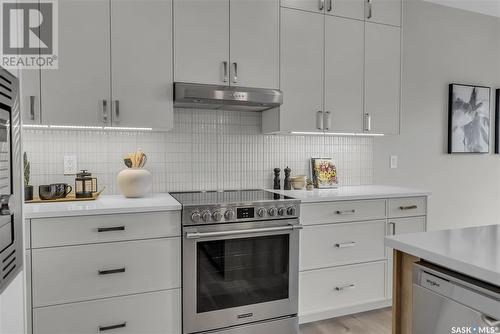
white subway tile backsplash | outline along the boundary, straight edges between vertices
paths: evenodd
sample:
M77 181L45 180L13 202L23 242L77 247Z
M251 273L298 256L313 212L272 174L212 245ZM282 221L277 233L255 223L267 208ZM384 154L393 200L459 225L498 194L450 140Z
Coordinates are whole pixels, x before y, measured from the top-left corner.
M153 192L201 190L272 188L273 168L290 166L293 175L310 174L309 158L314 157L331 157L336 161L340 185L352 185L371 184L373 177L373 138L363 137L261 135L261 114L252 112L237 112L183 109L174 111L174 130L167 132L76 131L36 129L26 129L24 133L24 147L31 162L31 184L36 185L60 182L74 183L74 176L63 176L63 155L77 155L79 169L88 169L96 176L100 187L105 186L107 195L119 193L116 183L116 175L124 166L122 160L123 154L141 148L148 156L146 167L153 173Z

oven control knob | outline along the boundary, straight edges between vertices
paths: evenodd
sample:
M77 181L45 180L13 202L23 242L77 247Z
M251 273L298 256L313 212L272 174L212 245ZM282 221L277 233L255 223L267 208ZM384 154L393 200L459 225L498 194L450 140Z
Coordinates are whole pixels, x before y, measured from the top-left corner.
M277 208L275 207L273 207L269 209L268 212L269 216L276 216L278 212Z
M202 215L202 218L204 222L209 222L211 217L211 215L210 211L204 211Z
M221 212L219 211L215 211L214 213L213 211L212 217L214 221L221 221L221 220L223 216Z
M296 208L293 206L291 206L287 208L287 214L290 216L295 216L296 214Z
M278 209L278 215L280 216L284 216L286 211L284 207L282 207Z
M193 212L191 216L191 220L195 223L196 223L200 222L201 216L199 212Z
M265 216L267 212L264 208L259 208L257 211L257 215L260 217L265 217Z
M234 210L230 209L225 212L224 216L226 220L231 220L235 219L235 214Z

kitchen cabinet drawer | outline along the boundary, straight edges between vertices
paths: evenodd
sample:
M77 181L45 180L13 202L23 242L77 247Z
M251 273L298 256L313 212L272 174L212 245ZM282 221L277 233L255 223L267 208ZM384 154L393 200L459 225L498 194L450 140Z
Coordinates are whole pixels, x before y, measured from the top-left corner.
M299 290L299 316L322 312L367 303L379 301L385 299L385 271L386 261L358 265L346 266L325 269L302 272L300 273Z
M426 215L426 197L410 197L411 198L388 199L388 217L402 217L417 216Z
M33 309L33 334L40 334L84 334L110 332L138 334L136 333L153 333L176 334L181 333L181 294L179 289L93 301ZM116 330L105 330L110 326L117 326Z
M180 253L181 249L180 238L169 238L152 240L65 247L38 249L32 250L32 267L33 303L35 307L124 295L128 294L175 288L180 288Z
M31 219L32 241L32 248L36 248L71 245L117 241L176 236L181 236L181 224L180 211L172 211L168 212L158 212L130 214L101 215L55 218Z
M385 248L384 244L385 230L385 220L367 222L335 224L307 226L301 231L300 260L300 270L306 270L362 262L366 262L376 260L383 260L385 257Z
M342 201L334 202L312 203L306 203L301 206L301 224L306 225L343 222L352 221L373 220L385 218L385 200L368 200L364 201Z

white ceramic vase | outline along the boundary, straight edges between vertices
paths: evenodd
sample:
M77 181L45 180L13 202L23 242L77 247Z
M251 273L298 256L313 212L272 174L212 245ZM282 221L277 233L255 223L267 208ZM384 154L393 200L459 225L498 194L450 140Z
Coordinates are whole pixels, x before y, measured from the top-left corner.
M125 197L132 198L144 197L146 195L151 191L152 185L152 174L148 170L141 168L127 168L118 173L117 179L118 187L122 193Z

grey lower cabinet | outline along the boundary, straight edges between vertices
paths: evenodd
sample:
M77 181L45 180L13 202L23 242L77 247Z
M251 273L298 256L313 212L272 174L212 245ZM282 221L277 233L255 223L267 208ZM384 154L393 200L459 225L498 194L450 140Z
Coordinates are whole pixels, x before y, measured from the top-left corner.
M263 112L263 133L288 133L293 132L399 134L400 126L401 60L401 28L394 25L382 24L367 18L356 19L356 13L363 13L366 8L372 8L367 14L384 10L385 6L374 0L366 3L337 1L282 0L281 17L280 87L283 92L284 103L281 107ZM323 10L316 9L318 4L325 6ZM401 4L396 0L400 5L393 5L401 10Z
M95 333L118 330L122 333L150 333L181 334L181 228L179 211L163 212L31 219L26 221L26 231L31 235L27 240L27 291L31 291L28 302L28 333L38 334Z
M390 306L392 295L392 251L384 246L385 235L426 231L427 197L396 198L308 203L301 204L301 222L304 226L300 238L299 289L299 322L304 323Z
M207 84L217 84L248 87L269 88L279 88L279 0L256 1L252 0L174 0L174 77L176 82L189 82Z
M27 70L22 73L23 124L43 124L44 125L118 127L149 127L166 131L173 127L173 114L172 91L173 82L172 53L172 0L121 1L115 0L69 0L60 2L58 7L59 25L59 68L55 70Z

